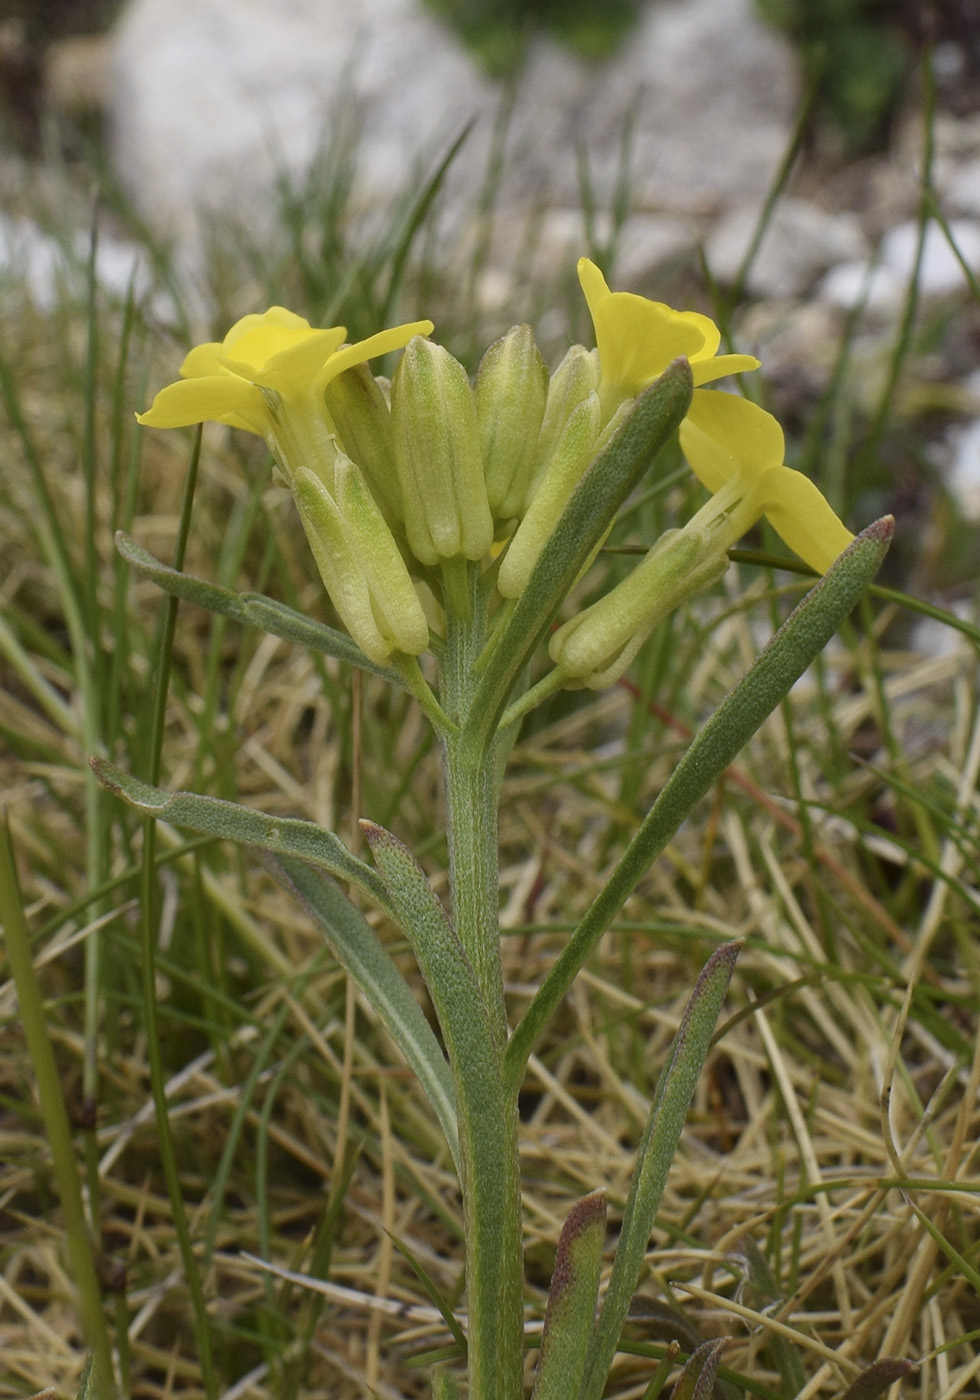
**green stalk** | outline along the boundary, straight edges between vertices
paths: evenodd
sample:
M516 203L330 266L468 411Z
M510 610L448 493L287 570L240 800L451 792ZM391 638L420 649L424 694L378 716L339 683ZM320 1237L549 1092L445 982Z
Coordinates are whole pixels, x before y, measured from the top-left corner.
M78 1295L84 1331L93 1355L91 1390L94 1400L111 1400L117 1394L109 1336L103 1309L95 1259L87 1227L78 1176L78 1166L54 1054L45 1019L43 1000L32 962L29 937L18 888L13 850L8 827L5 823L0 827L0 921L3 925L6 948L16 988L21 1019L38 1090L42 1114L50 1147L62 1210L69 1257Z
M479 684L474 666L487 638L487 598L476 567L469 574L469 608L449 611L449 633L441 670L443 704L457 727L442 733L451 898L454 929L475 975L494 1052L492 1065L484 1066L482 1088L477 1065L454 1062L462 1167L461 1174L467 1278L469 1400L523 1400L523 1261L517 1095L504 1087L502 1067L508 1032L500 953L498 864L499 740L486 734L473 700Z
M457 1071L467 1281L469 1400L520 1400L523 1393L523 1253L518 1136L517 1096L504 1087L502 1068L507 1029L499 948L497 812L499 789L494 745L481 753L450 737L444 748L452 899L456 930L474 965L497 1055L492 1086L496 1104L483 1103L458 1081L470 1077L465 1066Z

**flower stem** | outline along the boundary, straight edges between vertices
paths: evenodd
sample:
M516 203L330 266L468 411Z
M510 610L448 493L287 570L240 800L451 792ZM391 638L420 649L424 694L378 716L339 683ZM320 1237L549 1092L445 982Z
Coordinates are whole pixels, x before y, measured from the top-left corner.
M508 1032L500 954L498 868L499 740L474 737L473 695L476 689L474 664L486 639L487 603L477 567L468 571L468 608L453 608L441 673L443 703L455 727L442 734L453 924L474 971L486 1012L495 1063L490 1068L494 1102L482 1102L467 1089L472 1077L467 1066L455 1066L462 1163L461 1181L466 1246L469 1400L523 1400L523 1255L518 1138L517 1094L503 1086L503 1060Z

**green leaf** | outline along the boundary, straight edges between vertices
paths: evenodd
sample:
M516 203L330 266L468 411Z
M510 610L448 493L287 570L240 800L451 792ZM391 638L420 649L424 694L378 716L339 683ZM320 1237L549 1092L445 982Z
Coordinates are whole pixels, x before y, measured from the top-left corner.
M281 874L285 885L296 895L325 934L335 956L361 990L414 1071L441 1124L458 1171L459 1167L459 1140L454 1087L449 1068L433 1032L409 986L369 924L347 897L319 872L301 860L280 854L272 864Z
M594 549L624 503L682 419L690 403L692 388L690 369L685 360L675 361L636 401L633 410L587 468L562 513L508 619L487 650L485 668L470 712L477 720L477 739L487 740L498 723L510 691Z
M211 836L254 846L280 856L296 857L364 890L382 909L391 914L392 906L383 882L371 867L353 855L335 833L313 822L291 818L274 818L232 802L185 792L172 793L137 779L104 759L93 758L90 765L103 786L145 816L163 820L175 826Z
M722 1353L729 1346L732 1339L725 1337L708 1341L700 1345L690 1356L675 1384L671 1396L671 1400L709 1400L713 1390L718 1367Z
M697 981L672 1046L670 1058L660 1077L647 1126L639 1148L610 1281L588 1357L588 1368L582 1394L583 1400L600 1400L642 1267L669 1170L678 1145L698 1077L701 1072L741 945L737 942L724 945L712 955Z
M595 1192L576 1203L565 1222L560 1235L546 1313L532 1400L565 1400L578 1395L584 1371L589 1341L594 1326L606 1222L606 1202L604 1192Z
M505 1061L508 1085L520 1084L531 1050L600 936L608 927L651 864L695 807L831 638L880 567L893 532L892 517L885 517L861 533L796 607L736 687L696 735L600 893L577 928L538 991L508 1044Z
M280 602L260 594L235 592L184 573L161 563L121 530L115 536L116 551L138 572L169 594L221 615L369 671L402 688L406 685L398 671L372 662L346 634L311 619Z

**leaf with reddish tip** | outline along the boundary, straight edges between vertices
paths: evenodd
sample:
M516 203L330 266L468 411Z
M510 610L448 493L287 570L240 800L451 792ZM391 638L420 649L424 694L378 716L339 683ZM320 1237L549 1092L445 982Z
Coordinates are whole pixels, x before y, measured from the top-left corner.
M712 1392L721 1355L733 1339L727 1337L704 1342L691 1354L675 1384L671 1396L671 1400L708 1400Z
M888 1390L895 1382L900 1380L916 1369L915 1363L906 1359L882 1358L871 1365L858 1376L841 1396L839 1400L874 1400Z
M606 1201L604 1192L595 1192L576 1203L565 1222L559 1240L543 1331L537 1373L531 1400L564 1400L578 1394L583 1377L589 1342L594 1325L603 1245L605 1235Z

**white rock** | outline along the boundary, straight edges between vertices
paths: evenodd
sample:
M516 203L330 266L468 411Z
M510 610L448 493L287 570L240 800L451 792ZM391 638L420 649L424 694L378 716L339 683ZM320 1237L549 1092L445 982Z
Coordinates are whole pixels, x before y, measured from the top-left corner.
M841 261L858 259L867 255L868 247L857 217L851 213L830 214L808 201L785 196L776 205L769 218L763 237L748 274L747 289L757 296L792 297L803 295L826 269ZM708 237L706 251L707 262L715 277L724 282L734 281L756 234L760 219L759 206L736 208L719 222Z
M951 169L944 183L944 208L959 214L980 215L980 156L955 165Z
M980 519L980 419L975 419L964 426L957 426L951 429L947 440L950 451L949 463L946 474L947 483L961 510L965 521L976 524Z
M878 264L872 266L867 260L854 260L837 265L822 279L817 289L818 297L831 305L846 311L852 310L862 303L865 312L886 319L894 315L907 292L908 278L904 279L895 269Z
M130 0L115 31L110 123L116 168L137 207L154 228L194 242L199 214L246 216L252 224L269 208L277 171L301 176L341 111L361 124L356 193L362 206L389 207L391 199L474 116L478 122L450 179L457 209L482 185L503 89L486 78L448 30L417 0ZM550 41L537 41L531 49L508 128L507 172L501 203L510 209L551 202L573 208L580 200L576 149L585 147L600 204L611 199L629 114L633 111L631 191L635 205L651 212L704 213L737 197L761 199L786 146L799 90L793 57L781 39L756 19L751 0L660 0L649 4L619 56L592 64Z
M77 231L66 243L61 243L28 218L0 213L0 288L7 292L19 288L40 311L51 311L68 295L79 298L84 295L89 254L89 234ZM153 281L145 248L101 232L97 242L95 275L99 286L111 296L121 300L127 297L131 282L137 299L146 295ZM173 310L168 298L154 298L153 314L160 319L172 320Z
M910 220L891 229L884 235L876 262L856 261L835 267L820 284L819 295L839 307L851 310L864 296L867 309L885 314L893 314L906 298L915 267L919 231L917 223ZM918 293L924 297L938 297L965 291L969 286L963 268L941 227L932 221L927 227L918 276ZM958 219L949 222L950 233L963 259L974 272L980 274L980 221Z
M924 296L941 296L966 289L968 284L962 267L942 228L933 221L927 227L919 273L919 291ZM881 262L907 281L913 274L919 231L915 221L909 221L888 231L882 241ZM980 270L980 222L959 219L949 222L950 233L962 257L973 270Z

